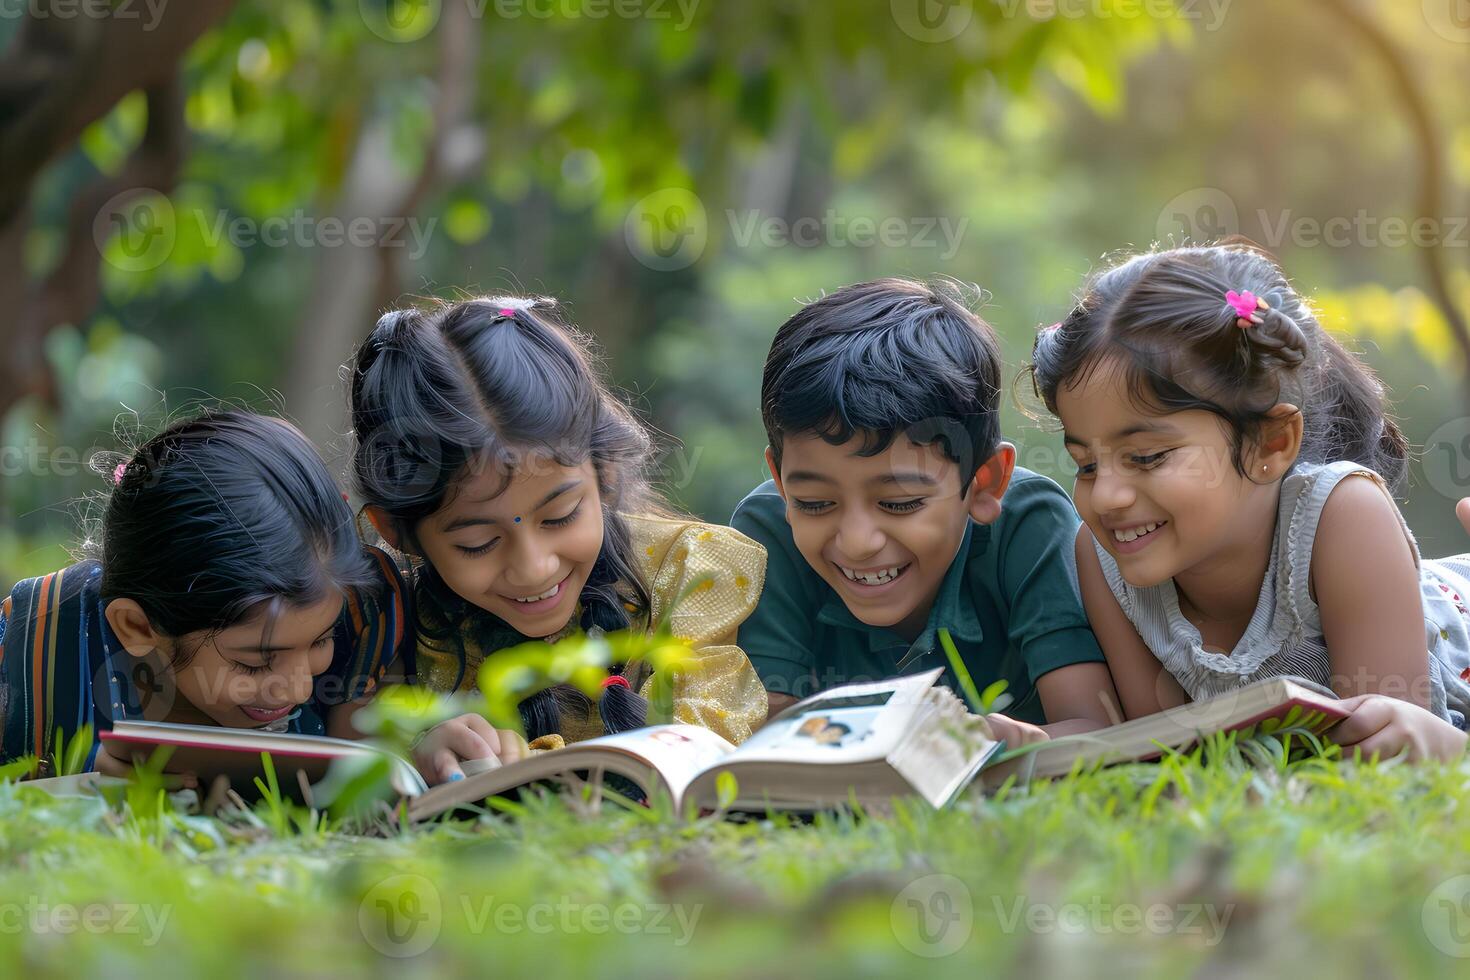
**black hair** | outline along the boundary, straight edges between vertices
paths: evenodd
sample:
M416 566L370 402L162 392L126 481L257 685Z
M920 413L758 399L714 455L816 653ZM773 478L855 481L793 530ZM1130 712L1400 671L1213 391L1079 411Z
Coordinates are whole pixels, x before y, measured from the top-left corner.
M383 316L351 362L351 416L356 443L351 469L363 500L389 515L402 541L415 551L417 524L443 507L470 466L495 465L507 485L522 459L542 454L567 467L593 461L602 501L605 540L581 595L583 629L619 630L650 611L651 599L633 559L631 533L620 509L657 510L644 471L653 446L648 432L597 376L589 339L553 315L554 300L492 297L393 311ZM509 625L455 593L427 561L417 568L415 596L420 634L454 647L465 662L465 629L488 656L501 645ZM589 703L575 688L560 686L535 695L520 704L528 737L561 732L561 709ZM648 703L628 688L612 684L597 702L607 732L623 731L645 724Z
M198 633L211 636L245 619L264 603L273 617L281 606L309 606L339 592L378 589L382 583L358 536L350 507L315 448L299 430L281 419L234 410L212 410L172 424L140 446L128 459L104 475L114 482L100 527L101 597L105 603L122 597L136 601L158 632L175 639ZM172 666L181 670L200 649L197 643L190 648L177 647Z
M1406 475L1408 443L1387 411L1384 387L1372 371L1325 330L1273 258L1245 239L1232 239L1214 245L1171 249L1134 256L1096 275L1067 319L1037 336L1029 369L1034 390L1054 415L1059 386L1077 384L1106 361L1121 363L1129 395L1142 407L1168 412L1203 410L1218 416L1230 429L1235 470L1246 477L1245 451L1259 436L1270 409L1287 400L1303 412L1303 438L1299 458L1318 464L1350 459L1376 471L1395 489ZM1270 306L1257 312L1262 322L1243 330L1226 294L1251 292Z
M966 490L978 469L996 450L1000 442L999 407L1002 361L994 331L966 305L964 288L946 279L930 284L892 277L844 287L804 307L778 329L765 364L760 404L768 441L779 470L784 436L817 435L835 446L861 435L861 456L883 453L901 432L917 445L939 444L946 457L959 466L962 489Z

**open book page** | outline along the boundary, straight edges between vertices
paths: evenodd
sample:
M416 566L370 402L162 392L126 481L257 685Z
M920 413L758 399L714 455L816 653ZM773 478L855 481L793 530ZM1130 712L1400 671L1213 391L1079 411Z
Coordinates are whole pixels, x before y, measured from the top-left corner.
M676 804L682 801L683 790L701 772L732 754L735 748L722 737L701 727L680 724L648 727L576 743L561 749L536 753L516 763L470 775L462 781L439 784L410 803L409 817L415 820L430 818L448 809L570 773L614 773L633 781L644 791L652 794L666 787Z
M736 751L734 746L718 734L697 726L679 724L646 727L576 744L549 754L546 758L557 756L565 761L565 768L585 768L596 764L595 757L610 753L622 753L632 756L657 772L676 800L680 799L685 788L701 771L719 764Z
M936 807L945 805L970 783L985 765L1004 748L1005 743L994 738L994 733L985 718L971 713L966 705L948 688L937 687L926 693L932 708L891 758L894 768L902 773L917 793Z
M910 677L903 677L870 684L850 685L808 698L783 711L751 736L729 759L730 763L771 762L851 763L887 758L903 739L929 691L942 672L938 669Z
M917 795L938 808L953 798L1000 748L984 718L971 714L949 689L935 686L940 670L915 677L836 689L806 701L781 714L714 769L700 773L685 794L703 806L715 805L717 776L727 771L737 779L738 791L732 809L813 810L845 805L855 800L864 805L882 804L896 797Z
M1088 764L1153 760L1166 750L1188 748L1214 732L1238 732L1244 737L1258 733L1269 734L1284 729L1302 729L1320 736L1348 715L1332 691L1300 677L1278 677L1258 681L1210 699L1194 702L1090 733L1069 736L1033 747L1022 748L1003 760L1003 764L985 772L987 785L995 786L1009 775L1047 777L1065 775L1079 759Z
M236 790L250 796L256 776L265 776L261 755L269 753L281 786L297 787L302 780L313 785L325 777L333 760L387 760L393 788L402 795L413 796L428 788L417 770L405 759L365 742L320 736L156 722L121 721L99 735L101 740L114 744L114 751L145 760L164 747L170 753L166 769L171 772L194 772L206 784L216 775L226 775Z

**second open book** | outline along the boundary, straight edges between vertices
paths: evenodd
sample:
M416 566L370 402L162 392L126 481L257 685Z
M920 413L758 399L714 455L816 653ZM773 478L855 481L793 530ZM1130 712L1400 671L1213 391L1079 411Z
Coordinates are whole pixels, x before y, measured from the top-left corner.
M685 725L660 725L586 741L432 788L409 802L409 817L418 820L549 778L575 778L598 782L608 772L632 781L647 795L667 794L681 811L687 802L706 810L722 805L734 810L820 810L851 803L868 804L914 795L937 807L945 805L986 769L985 782L993 786L1012 774L1025 778L1062 775L1076 765L1156 758L1166 748L1185 748L1210 732L1290 728L1322 733L1347 715L1330 691L1295 677L1261 681L1221 696L1087 734L1062 738L1006 756L984 719L971 714L947 688L937 687L940 669L918 675L833 689L800 702L779 714L738 748L706 729ZM734 795L722 777L734 776Z
M629 779L649 796L663 792L682 810L686 801L710 810L722 802L736 809L815 810L915 794L939 807L959 792L1003 746L992 739L984 719L971 715L948 689L934 686L940 670L921 675L835 689L802 701L775 717L738 748L707 729L686 725L658 725L586 741L435 787L410 802L409 817L423 820L453 807L567 773L584 773L590 781L607 772ZM739 795L721 801L720 776L727 772L735 779Z

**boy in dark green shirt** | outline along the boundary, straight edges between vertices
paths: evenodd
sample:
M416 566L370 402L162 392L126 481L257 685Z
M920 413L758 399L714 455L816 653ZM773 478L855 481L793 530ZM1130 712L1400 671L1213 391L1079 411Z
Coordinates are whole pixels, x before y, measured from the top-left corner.
M767 686L773 711L821 689L948 665L936 631L947 628L977 686L1007 681L1006 718L992 718L1012 745L1055 735L1097 728L1121 720L1110 676L1077 594L1073 549L1079 519L1067 494L1051 480L1015 467L1015 448L1000 441L998 414L1001 362L994 334L952 291L901 279L849 286L803 308L779 330L766 361L761 408L770 443L765 456L775 478L752 491L736 510L731 524L766 547L767 580L758 607L739 629L739 641Z

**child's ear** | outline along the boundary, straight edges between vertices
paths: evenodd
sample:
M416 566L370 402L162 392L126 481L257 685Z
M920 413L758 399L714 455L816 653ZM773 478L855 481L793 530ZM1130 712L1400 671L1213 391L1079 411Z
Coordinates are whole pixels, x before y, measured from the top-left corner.
M1300 452L1303 433L1303 415L1297 406L1280 402L1267 413L1253 457L1248 463L1248 476L1257 482L1271 482L1281 478L1296 460Z
M1002 499L1007 489L1015 468L1016 450L1012 444L1002 442L997 450L977 471L969 489L969 515L978 523L991 524L1001 515Z
M402 552L406 551L395 521L388 513L381 508L373 505L366 505L364 509L364 514L377 532L388 545L396 551Z
M780 495L785 499L785 492L783 487L780 473L773 450L768 446L765 450L764 456L767 466L770 471L777 490Z
M122 645L131 656L146 657L162 649L161 636L153 627L148 617L137 602L131 599L121 598L108 603L105 610L105 617Z

